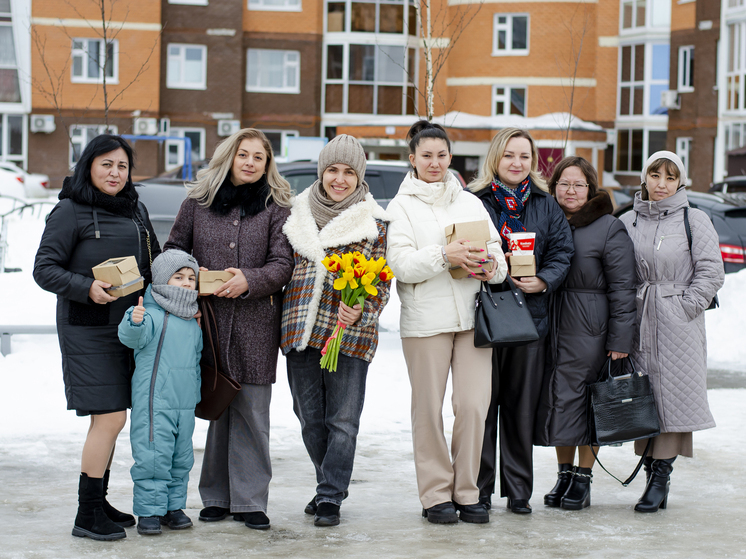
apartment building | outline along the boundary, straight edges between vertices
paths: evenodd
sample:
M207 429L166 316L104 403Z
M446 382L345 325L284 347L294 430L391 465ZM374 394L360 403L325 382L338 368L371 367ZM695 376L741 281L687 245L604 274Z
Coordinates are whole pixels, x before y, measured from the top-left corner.
M137 0L114 3L110 21L112 43L106 49L100 31L100 15L90 1L0 0L0 32L9 27L17 44L23 32L15 13L30 9L31 34L16 52L16 59L0 58L0 73L14 63L20 76L18 102L0 92L6 158L11 144L28 168L62 178L88 139L106 126L119 133L157 133L169 138L160 142L138 141L138 176L148 176L181 165L185 158L183 138L190 138L193 160L206 158L222 138L241 127L258 127L269 135L279 156L284 155L287 139L293 136L331 136L345 132L359 137L371 158L406 159L405 133L417 115L425 115L426 65L424 31L418 27L414 0ZM718 88L719 106L705 84L716 64L705 61L694 74L694 46L698 60L710 60L720 27L740 25L744 0L722 0L728 23L718 22L712 0L432 0L431 50L434 66L435 115L454 138L454 166L469 177L478 167L496 130L510 125L529 129L537 140L545 173L564 155L581 154L621 184L636 184L646 156L667 146L686 156L686 150L712 152L714 167L725 167L725 151L743 145L743 94L724 110L725 86ZM698 183L705 180L707 161L698 157L691 170ZM680 109L662 92L679 90ZM734 69L730 83L743 85ZM5 18L5 5L15 11Z
M25 78L31 74L29 22L29 10L30 0L0 0L0 160L11 161L25 168L28 162L27 138L28 132L26 115L31 111L31 82Z
M717 135L714 153L714 180L719 181L729 174L744 175L746 171L739 165L729 167L728 153L746 145L746 95L744 82L746 81L746 2L742 0L722 0L720 15L720 35L717 74L718 110Z
M31 114L27 137L27 158L29 170L49 174L53 186L61 187L61 181L75 163L89 140L107 129L119 134L132 133L134 115L141 117L156 117L159 113L159 98L161 10L158 4L149 0L107 3L105 22L97 5L91 2L60 2L56 0L35 0L26 4L26 9L30 8L30 28L25 29L30 45L30 72L25 78L31 90ZM155 150L142 150L138 155L138 168L146 173L157 168ZM14 7L19 0L9 0Z

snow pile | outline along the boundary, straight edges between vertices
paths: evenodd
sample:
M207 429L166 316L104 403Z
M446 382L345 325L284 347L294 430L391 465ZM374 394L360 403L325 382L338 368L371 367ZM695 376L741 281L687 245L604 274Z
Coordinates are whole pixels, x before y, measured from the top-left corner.
M708 366L711 368L728 369L740 371L746 371L746 340L743 335L746 330L746 276L746 268L737 273L726 275L724 285L719 292L720 308L707 311L705 315L708 346Z

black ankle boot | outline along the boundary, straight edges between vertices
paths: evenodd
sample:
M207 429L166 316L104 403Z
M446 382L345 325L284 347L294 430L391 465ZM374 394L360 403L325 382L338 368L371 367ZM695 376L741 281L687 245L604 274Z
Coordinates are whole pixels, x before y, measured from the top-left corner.
M568 510L580 510L591 505L591 496L592 468L586 468L578 467L575 468L571 483L561 500L561 508Z
M120 526L125 527L134 526L136 522L134 516L120 511L115 508L108 502L106 498L108 491L109 478L110 474L110 470L106 470L103 479L103 502L102 507L108 518Z
M633 510L640 512L656 512L659 508L664 509L667 507L667 500L670 484L670 475L673 469L672 465L675 458L661 460L653 460L651 467L651 475L644 492Z
M544 496L544 502L545 506L554 507L559 507L561 503L561 499L569 486L573 477L573 468L572 464L558 464L558 475L557 482L550 492Z
M72 535L79 537L88 537L93 539L106 541L119 539L127 537L124 529L109 519L102 508L103 496L103 478L91 478L82 472L79 482L79 505Z

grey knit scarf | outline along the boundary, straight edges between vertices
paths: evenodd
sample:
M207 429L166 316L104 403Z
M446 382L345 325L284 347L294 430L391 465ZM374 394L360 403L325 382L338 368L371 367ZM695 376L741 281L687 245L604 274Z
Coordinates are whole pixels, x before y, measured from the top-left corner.
M317 180L310 188L309 203L312 214L319 230L323 229L331 220L350 207L359 202L363 201L366 195L369 191L369 185L363 180L360 184L349 196L340 202L336 202L327 197L321 180Z
M159 285L151 284L151 293L155 301L166 311L183 319L189 319L193 318L198 309L197 301L198 293L197 289L189 289L172 285Z

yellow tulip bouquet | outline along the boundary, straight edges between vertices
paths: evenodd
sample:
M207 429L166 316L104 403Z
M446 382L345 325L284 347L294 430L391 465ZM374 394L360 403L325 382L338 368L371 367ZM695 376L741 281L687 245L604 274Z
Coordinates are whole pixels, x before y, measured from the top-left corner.
M351 307L359 303L362 310L366 297L378 295L377 283L390 281L394 276L384 257L369 260L361 253L357 251L353 253L346 253L342 255L333 254L325 258L322 262L326 269L337 276L333 285L334 289L340 291L342 302ZM346 326L338 321L334 331L322 350L321 367L330 371L336 371L337 367L341 341Z

